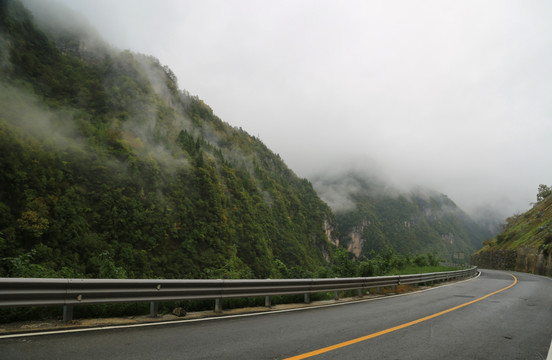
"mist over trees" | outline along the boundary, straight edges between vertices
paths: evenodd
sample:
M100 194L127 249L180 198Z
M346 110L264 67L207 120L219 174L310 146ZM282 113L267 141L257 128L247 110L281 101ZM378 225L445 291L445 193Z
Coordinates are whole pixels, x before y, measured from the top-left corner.
M349 183L315 181L319 196L308 179L301 179L259 139L222 121L200 98L180 89L174 73L152 56L114 49L99 39L92 29L78 26L78 21L58 26L55 11L35 17L16 0L0 1L0 194L0 276L15 277L182 278L264 278L380 275L411 265L433 265L453 252L471 252L479 239L480 230L443 194L424 195L406 194L378 186L362 177L347 178ZM350 235L356 232L363 245L359 250L351 247Z
M483 241L494 235L493 229L488 228L472 219L444 194L420 188L408 190L400 190L375 177L355 168L337 173L316 175L312 179L315 188L323 200L328 202L336 214L337 231L340 235L340 245L344 246L358 258L373 258L372 252L384 253L390 248L402 255L430 252L436 251L442 259L451 262L463 263L469 260L469 255L481 247Z
M173 72L153 57L101 47L87 47L81 31L71 32L53 28L53 35L37 28L31 14L17 1L2 1L0 9L0 52L6 55L1 65L0 106L0 276L50 277L155 278L233 278L280 277L282 271L294 276L308 276L326 266L332 251L324 226L334 222L332 211L320 200L307 180L300 179L258 139L221 121L203 101L179 89Z

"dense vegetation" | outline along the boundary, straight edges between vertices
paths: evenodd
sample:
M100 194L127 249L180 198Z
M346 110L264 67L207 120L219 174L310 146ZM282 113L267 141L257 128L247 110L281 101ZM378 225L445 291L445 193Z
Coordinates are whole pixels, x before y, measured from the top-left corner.
M469 256L473 251L481 246L482 241L493 234L475 222L445 195L435 192L424 190L405 192L394 189L377 179L371 178L357 171L350 171L333 177L327 175L313 180L315 187L324 199L333 196L340 191L341 207L334 209L341 243L349 248L359 258L374 259L374 253L385 253L389 247L400 254L405 255L429 252L436 252L440 258L449 262L465 263L469 261ZM344 201L348 202L347 206L343 206Z
M535 249L546 256L552 255L552 192L551 187L541 184L538 189L537 196L537 201L531 209L522 214L516 214L506 219L506 223L502 232L495 237L484 242L483 247L478 253L489 251L504 250L514 250L523 247Z
M0 277L167 278L270 278L371 276L413 272L436 271L441 255L434 252L430 242L443 240L432 235L424 239L424 232L431 230L426 224L419 226L415 237L406 235L396 224L412 217L414 203L408 198L375 198L359 193L357 210L338 216L343 225L338 225L330 208L318 196L308 180L299 178L257 138L222 121L202 100L180 89L173 72L153 57L112 49L87 29L34 18L17 0L0 0ZM353 259L345 249L335 247L339 233L348 234L354 225L374 219L378 225L362 231L366 244L360 259ZM55 316L56 311L39 309L11 309L0 312L0 321ZM82 307L80 316L145 312L130 305ZM212 304L185 302L188 310L210 308ZM433 209L442 209L441 200L432 199L427 206ZM231 299L225 307L235 306L239 300ZM57 9L53 9L49 20L55 19Z
M397 254L392 248L388 247L384 251L377 253L372 250L368 257L363 257L360 261L355 261L351 258L349 253L343 248L338 248L334 256L332 267L333 274L339 277L355 277L359 276L364 277L390 275L396 275L418 273L442 271L450 271L453 267L440 265L442 259L434 252L429 252L425 254L409 255Z
M113 49L77 21L69 27L70 16L52 9L48 17L35 17L16 0L0 0L0 276L25 277L178 278L230 278L382 275L449 259L451 253L468 252L479 239L479 229L444 195L419 196L413 194L392 196L363 179L352 210L337 213L338 223L329 207L319 198L308 180L299 178L257 138L220 120L202 100L180 89L175 74L154 57ZM350 247L355 231L363 243L356 262L342 247ZM341 232L341 249L334 246Z
M0 10L0 276L51 277L152 278L295 277L327 272L333 251L324 227L336 225L332 212L318 197L309 181L299 178L258 139L221 121L203 101L179 89L176 78L170 69L151 57L110 48L97 39L91 42L79 32L53 31L51 26L38 27L32 16L19 2L1 0Z

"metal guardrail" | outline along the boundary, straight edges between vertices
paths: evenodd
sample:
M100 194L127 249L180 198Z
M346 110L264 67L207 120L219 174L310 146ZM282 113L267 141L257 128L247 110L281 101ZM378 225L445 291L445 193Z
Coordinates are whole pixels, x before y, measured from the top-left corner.
M72 321L73 305L82 304L102 304L122 302L150 302L150 314L156 317L159 301L207 299L215 299L215 312L221 312L221 299L229 298L265 296L265 305L270 307L270 296L282 295L305 294L305 302L310 302L310 294L324 292L336 292L336 299L339 291L358 289L360 297L366 289L394 286L402 284L415 284L442 281L473 276L477 271L477 266L468 269L446 272L390 276L346 278L235 280L188 280L150 279L146 280L120 279L84 279L0 278L0 307L63 305L63 321Z

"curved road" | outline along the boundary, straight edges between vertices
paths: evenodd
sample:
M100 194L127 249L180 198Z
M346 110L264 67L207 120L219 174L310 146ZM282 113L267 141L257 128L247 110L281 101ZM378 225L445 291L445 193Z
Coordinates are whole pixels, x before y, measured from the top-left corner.
M439 287L426 291L337 306L232 318L120 329L0 339L0 355L2 359L252 359L444 359L552 359L551 343L552 337L552 279L534 275L487 270L483 270L479 278Z

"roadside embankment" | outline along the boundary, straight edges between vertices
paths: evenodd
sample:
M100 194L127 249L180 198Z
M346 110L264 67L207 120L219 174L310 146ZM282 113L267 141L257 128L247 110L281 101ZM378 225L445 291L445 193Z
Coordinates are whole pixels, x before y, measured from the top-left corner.
M503 249L489 250L479 252L471 256L471 263L481 268L516 271L548 276L552 276L552 254L547 254L535 248L529 247L519 247L521 248L507 250Z

